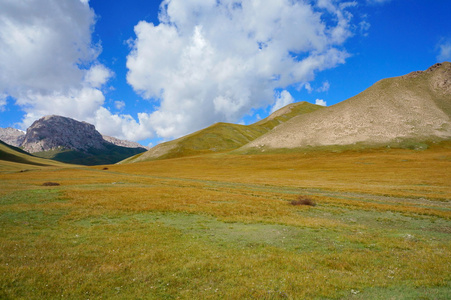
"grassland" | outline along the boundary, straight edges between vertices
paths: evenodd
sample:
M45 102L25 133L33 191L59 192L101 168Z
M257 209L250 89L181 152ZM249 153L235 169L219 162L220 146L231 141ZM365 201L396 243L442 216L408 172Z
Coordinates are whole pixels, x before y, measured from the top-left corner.
M0 169L0 298L9 299L273 299L451 299L451 146L443 144L423 151L402 149L331 152L317 152L257 155L238 155L218 154L130 164L90 167L49 167L22 172L11 167ZM301 195L310 197L317 206L293 206L288 203ZM47 187L42 185L46 181L58 182L61 186Z

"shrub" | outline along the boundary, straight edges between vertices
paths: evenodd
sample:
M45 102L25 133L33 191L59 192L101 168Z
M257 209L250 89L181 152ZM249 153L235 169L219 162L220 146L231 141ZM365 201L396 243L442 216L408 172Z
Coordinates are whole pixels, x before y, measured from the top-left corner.
M61 184L54 182L46 182L41 185L43 186L58 186Z
M295 200L293 200L289 203L294 206L301 205L316 206L316 203L309 197L302 195L301 195Z
M108 170L108 167L105 167L101 170Z

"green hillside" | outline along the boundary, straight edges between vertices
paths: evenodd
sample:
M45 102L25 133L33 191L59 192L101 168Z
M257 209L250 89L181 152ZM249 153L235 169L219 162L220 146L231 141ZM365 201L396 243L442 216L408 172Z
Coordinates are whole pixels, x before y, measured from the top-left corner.
M34 155L39 157L53 160L65 163L84 165L89 165L91 166L96 165L113 164L126 158L144 152L144 148L130 148L118 146L109 143L105 143L105 149L91 149L87 152L78 151L74 150L61 148L47 151L34 153Z
M272 129L296 116L312 112L322 108L321 106L316 105L305 102L300 102L288 105L275 112L268 117L258 122L251 125L241 125L226 123L217 123L211 126L175 140L160 144L146 152L127 159L120 163L128 163L142 161L190 156L211 153L229 151L236 149L254 140Z
M1 141L0 142L0 171L11 171L20 170L26 168L31 168L53 166L65 166L62 163L46 159L41 158L31 155L24 151L19 148L11 146Z

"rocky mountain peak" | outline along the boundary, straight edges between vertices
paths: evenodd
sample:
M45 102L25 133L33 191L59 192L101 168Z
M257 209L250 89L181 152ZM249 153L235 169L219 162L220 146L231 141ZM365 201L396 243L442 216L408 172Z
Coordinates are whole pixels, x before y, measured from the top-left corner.
M27 130L22 146L25 150L31 153L46 151L58 148L66 148L85 152L92 148L97 149L104 149L104 141L102 135L96 130L94 125L85 122L81 122L65 117L52 115L50 116L46 116L34 122Z

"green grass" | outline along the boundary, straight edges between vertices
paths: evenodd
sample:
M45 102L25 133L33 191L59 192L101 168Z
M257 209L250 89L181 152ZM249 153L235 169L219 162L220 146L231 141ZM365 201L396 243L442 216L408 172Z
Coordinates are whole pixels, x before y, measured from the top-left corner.
M126 163L158 159L165 159L190 156L207 154L230 151L239 148L269 131L278 125L296 116L313 112L323 107L305 102L291 104L291 108L282 114L274 116L270 116L252 125L241 125L226 123L217 123L206 128L175 140L160 144L146 154L139 154L133 157L126 159L120 163Z
M443 146L434 146L424 151L394 149L388 150L329 152L240 156L222 154L164 160L133 164L91 167L49 168L27 172L0 172L0 298L5 299L223 299L449 299L451 295L451 231L450 150ZM299 195L305 195L315 200L316 206L293 206L288 203ZM43 187L45 181L59 182L61 186Z
M132 156L147 151L143 148L130 148L118 146L111 144L105 144L105 149L95 149L93 148L86 152L67 149L55 149L47 151L34 153L34 155L39 157L70 164L89 165L94 165L113 164Z

